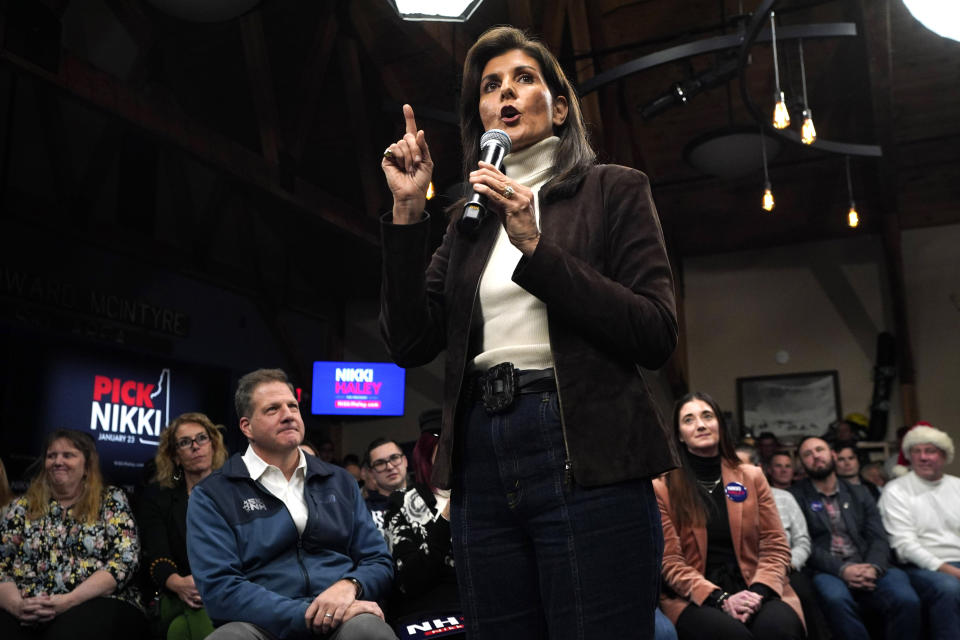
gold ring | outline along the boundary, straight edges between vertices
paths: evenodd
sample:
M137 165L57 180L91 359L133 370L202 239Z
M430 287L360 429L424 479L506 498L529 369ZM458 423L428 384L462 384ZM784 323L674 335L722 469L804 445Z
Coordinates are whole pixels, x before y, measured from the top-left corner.
M393 154L389 147L382 154L384 158L392 158Z
M507 199L511 199L513 196L515 192L512 186L508 185L504 188L503 192L503 196Z
M333 616L333 614L327 613L323 615L325 616L324 617L332 618Z

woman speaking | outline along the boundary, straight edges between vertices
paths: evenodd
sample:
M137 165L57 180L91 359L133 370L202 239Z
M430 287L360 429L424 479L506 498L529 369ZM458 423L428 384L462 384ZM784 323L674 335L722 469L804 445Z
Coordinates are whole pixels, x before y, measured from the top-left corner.
M434 485L452 488L451 525L458 581L470 638L539 638L652 637L663 539L651 478L677 465L677 456L638 367L659 368L675 348L677 333L672 277L646 175L624 167L598 164L587 140L578 99L553 54L515 28L499 27L486 31L467 53L463 75L460 110L464 178L485 201L488 213L469 234L457 228L462 213L455 211L443 242L423 271L430 224L423 207L434 164L423 131L417 129L412 107L404 105L405 135L387 148L381 164L394 199L392 212L384 216L381 329L393 359L405 368L426 364L446 349L442 433L433 473ZM482 134L495 128L507 133L511 148L502 170L477 160Z

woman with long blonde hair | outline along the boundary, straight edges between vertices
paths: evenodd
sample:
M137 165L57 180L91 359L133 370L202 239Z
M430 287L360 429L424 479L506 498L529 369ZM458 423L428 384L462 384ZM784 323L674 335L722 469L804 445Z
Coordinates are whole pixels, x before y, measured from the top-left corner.
M13 501L0 518L0 636L9 640L32 638L52 639L117 638L139 637L145 630L139 595L132 583L139 562L139 543L135 522L126 497L121 489L103 484L95 443L89 435L78 431L56 430L46 439L43 454L43 469L32 481L25 495Z
M174 419L162 433L155 457L156 471L153 484L148 487L139 504L138 517L143 533L143 558L150 578L159 593L159 626L168 639L198 640L212 632L213 628L191 574L186 547L186 512L188 498L194 486L225 462L227 453L220 428L205 413L193 412L183 414Z

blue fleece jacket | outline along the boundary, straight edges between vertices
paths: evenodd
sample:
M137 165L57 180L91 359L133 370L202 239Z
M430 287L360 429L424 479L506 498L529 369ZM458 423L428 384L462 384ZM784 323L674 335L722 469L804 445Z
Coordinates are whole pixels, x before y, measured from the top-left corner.
M355 481L346 471L308 455L305 484L308 518L304 532L300 536L286 506L259 483L252 480L240 455L235 453L224 466L196 486L190 496L187 514L187 548L193 576L208 613L215 622L242 621L258 625L279 638L309 637L304 616L308 606L317 595L342 578L355 578L362 584L364 600L380 600L388 594L393 574L393 564L383 538L373 523Z

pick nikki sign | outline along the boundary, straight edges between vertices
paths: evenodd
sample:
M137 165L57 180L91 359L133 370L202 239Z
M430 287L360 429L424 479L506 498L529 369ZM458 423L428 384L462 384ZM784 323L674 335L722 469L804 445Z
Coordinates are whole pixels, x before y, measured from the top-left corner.
M157 446L160 433L169 421L170 405L170 369L163 368L156 379L148 380L94 374L92 385L92 399L89 423L90 431L96 433L95 438L101 441Z

